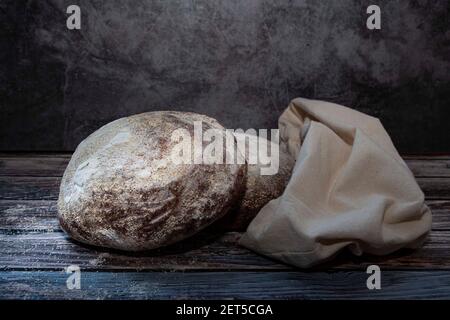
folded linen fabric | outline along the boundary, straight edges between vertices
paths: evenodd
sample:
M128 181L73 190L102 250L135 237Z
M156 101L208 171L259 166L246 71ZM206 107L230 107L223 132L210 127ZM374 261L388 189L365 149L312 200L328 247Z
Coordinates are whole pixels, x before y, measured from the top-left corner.
M401 248L416 248L422 244L431 227L431 212L424 202L424 195L411 172L396 150L391 140L378 119L340 105L321 101L298 98L293 100L279 119L280 139L296 159L292 175L286 188L280 197L271 201L262 209L251 223L240 241L242 245L262 254L299 267L309 267L331 258L344 248L348 248L354 255L360 255L364 252L377 255L389 254Z

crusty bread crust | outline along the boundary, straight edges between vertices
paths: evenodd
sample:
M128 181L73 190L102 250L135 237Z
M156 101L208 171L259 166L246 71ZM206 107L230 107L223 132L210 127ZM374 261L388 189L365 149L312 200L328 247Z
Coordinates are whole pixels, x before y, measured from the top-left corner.
M141 114L117 120L104 126L92 134L78 146L63 176L58 203L59 218L62 228L74 239L92 245L131 251L148 250L168 245L188 237L202 229L224 215L237 201L242 194L245 181L246 164L175 164L169 159L174 144L170 136L175 129L184 128L192 133L194 121L202 121L204 129L213 128L225 130L216 120L206 116L184 112L161 111Z

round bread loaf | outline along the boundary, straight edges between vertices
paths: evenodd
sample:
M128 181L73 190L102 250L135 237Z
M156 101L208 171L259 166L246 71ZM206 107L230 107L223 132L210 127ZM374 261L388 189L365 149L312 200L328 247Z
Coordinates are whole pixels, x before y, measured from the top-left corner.
M192 235L224 215L236 201L243 189L246 166L237 164L175 164L171 157L173 150L178 143L172 139L172 133L179 128L186 129L193 137L194 121L201 121L204 130L211 129L225 130L217 121L206 116L192 113L164 111L165 112L151 112L120 119L105 125L80 143L72 157L61 182L58 204L59 219L62 227L69 235L78 241L93 245L131 251L146 250L168 245ZM224 142L223 155L227 152Z
M284 144L279 143L279 165L277 173L270 175L261 175L261 168L269 166L260 162L247 164L247 172L245 184L245 190L242 197L237 204L219 223L221 228L234 231L244 231L261 209L271 200L280 197L289 181L295 162L295 158L289 154ZM273 142L267 140L262 137L257 138L262 139L267 145L269 150L274 150L273 146ZM241 151L245 156L246 161L249 162L249 149L247 144L246 149ZM246 138L250 135L245 134Z

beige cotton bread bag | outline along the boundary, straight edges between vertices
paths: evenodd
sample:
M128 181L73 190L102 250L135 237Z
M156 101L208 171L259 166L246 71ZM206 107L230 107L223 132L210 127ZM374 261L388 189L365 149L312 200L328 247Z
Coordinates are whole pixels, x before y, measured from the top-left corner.
M349 248L356 256L365 252L378 255L388 254L401 248L416 248L422 244L431 226L431 212L424 202L424 195L411 172L394 147L391 140L378 119L340 105L319 101L297 98L292 101L279 120L281 143L287 144L288 151L297 159L292 175L283 194L265 205L251 223L240 241L242 245L262 254L299 267L309 267L331 258L343 248Z

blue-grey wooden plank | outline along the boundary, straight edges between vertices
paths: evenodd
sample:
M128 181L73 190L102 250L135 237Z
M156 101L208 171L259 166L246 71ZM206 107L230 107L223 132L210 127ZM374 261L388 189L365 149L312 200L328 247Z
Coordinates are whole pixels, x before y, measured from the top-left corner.
M187 299L269 299L273 298L294 299L450 299L450 272L436 271L381 271L381 290L369 290L366 285L368 275L362 270L357 271L319 272L296 271L286 272L187 272L81 272L81 289L69 290L66 285L67 274L62 271L29 272L21 271L0 271L0 299Z

